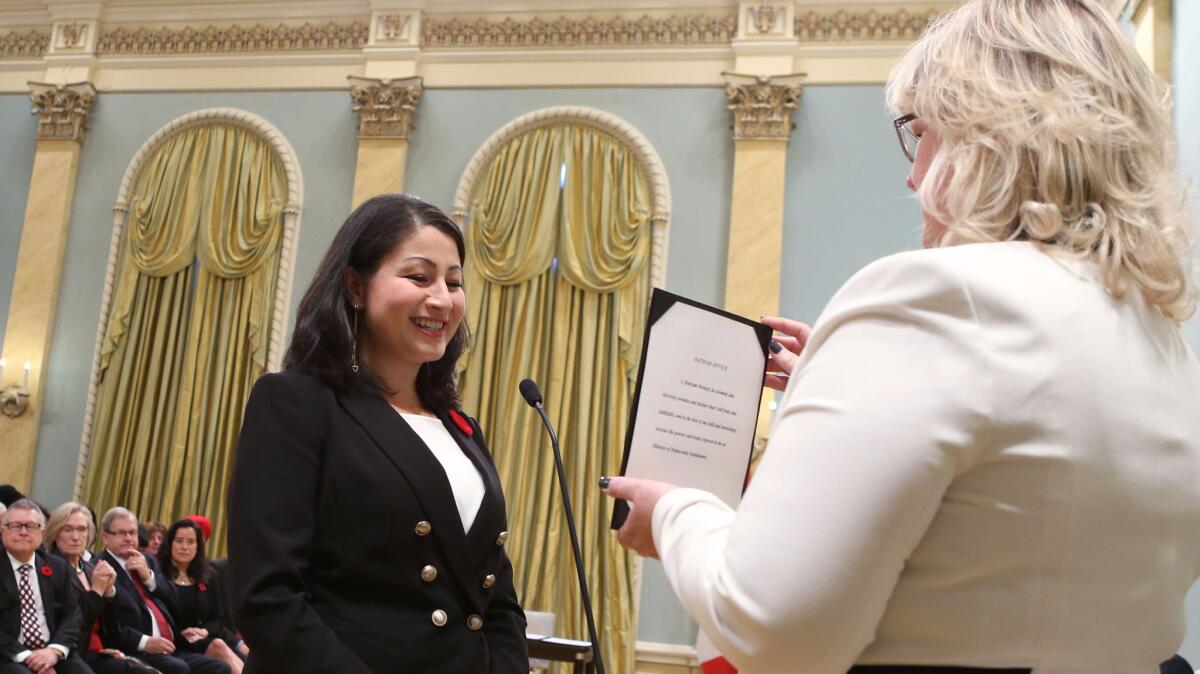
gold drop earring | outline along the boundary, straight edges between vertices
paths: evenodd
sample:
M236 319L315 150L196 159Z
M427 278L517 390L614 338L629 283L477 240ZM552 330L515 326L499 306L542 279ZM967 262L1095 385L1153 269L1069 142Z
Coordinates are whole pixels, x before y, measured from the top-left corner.
M351 362L351 370L356 373L359 372L359 365L357 359L357 330L358 316L359 312L362 308L362 306L358 304L354 304L353 325L352 349Z

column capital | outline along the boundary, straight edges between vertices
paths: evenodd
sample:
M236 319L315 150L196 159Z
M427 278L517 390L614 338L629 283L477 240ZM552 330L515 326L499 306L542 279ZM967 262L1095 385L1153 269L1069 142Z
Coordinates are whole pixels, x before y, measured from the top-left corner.
M350 93L352 101L352 110L360 115L358 138L392 138L407 139L414 128L412 117L422 93L422 77L412 77L393 80L389 79L349 76L349 80L353 83Z
M37 140L72 140L82 143L85 137L89 116L97 95L95 88L88 81L61 85L35 82L29 82L32 106L32 113L38 116Z
M802 73L779 76L765 76L745 75L726 72L725 76L727 83L725 89L727 107L733 114L734 140L776 140L786 142L795 126L791 119L791 114L796 108L803 91L802 81L807 76Z

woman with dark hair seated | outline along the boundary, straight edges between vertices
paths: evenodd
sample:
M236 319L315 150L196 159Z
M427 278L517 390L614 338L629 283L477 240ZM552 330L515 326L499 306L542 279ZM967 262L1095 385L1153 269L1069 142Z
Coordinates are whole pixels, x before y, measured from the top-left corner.
M248 650L236 635L225 628L222 621L220 595L216 575L211 572L205 552L205 542L201 528L194 520L184 518L175 522L167 531L159 551L158 557L162 571L174 584L177 600L174 615L179 630L175 635L176 648L202 654L222 661L229 665L232 674L241 674L243 667L241 656L248 655Z
M72 580L79 595L83 618L81 636L77 647L84 662L97 674L147 674L155 671L117 651L104 648L104 636L119 632L115 605L111 598L117 572L105 561L91 562L84 559L84 554L95 537L94 519L88 507L76 502L66 502L54 510L48 521L45 538L47 551L64 558L73 572Z

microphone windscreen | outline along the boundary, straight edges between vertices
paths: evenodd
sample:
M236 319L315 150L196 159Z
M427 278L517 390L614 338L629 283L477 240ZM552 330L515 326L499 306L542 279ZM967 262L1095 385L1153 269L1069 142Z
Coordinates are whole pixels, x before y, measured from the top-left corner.
M537 385L532 379L526 378L519 383L519 389L521 394L527 403L532 407L536 407L538 403L542 403L542 396Z

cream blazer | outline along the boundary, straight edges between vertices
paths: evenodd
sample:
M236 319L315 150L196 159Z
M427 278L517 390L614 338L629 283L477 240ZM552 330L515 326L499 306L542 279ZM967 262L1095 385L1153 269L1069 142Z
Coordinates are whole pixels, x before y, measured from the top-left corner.
M992 243L901 253L875 262L855 275L834 297L819 319L782 400L765 457L736 512L704 492L684 488L667 493L653 512L653 532L670 584L701 628L742 674L843 673L854 664L941 664L983 667L1033 667L1036 674L1158 673L1157 664L1174 654L1184 635L1183 599L1200 573L1200 365L1175 324L1147 306L1135 290L1116 300L1105 292L1091 263L1055 259L1027 243Z

